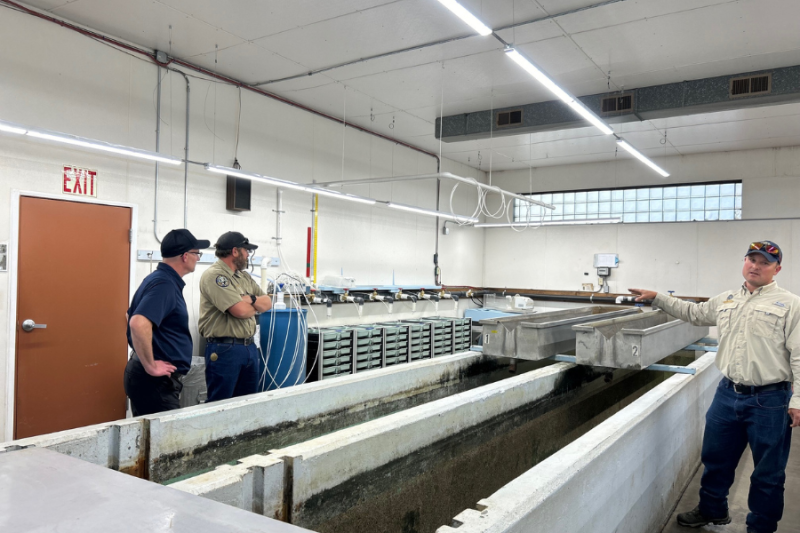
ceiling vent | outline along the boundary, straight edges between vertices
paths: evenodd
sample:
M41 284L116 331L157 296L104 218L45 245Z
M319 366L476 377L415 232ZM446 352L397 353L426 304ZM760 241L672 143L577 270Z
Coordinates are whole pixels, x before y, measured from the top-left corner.
M602 98L601 103L601 114L604 115L618 114L633 111L633 93L611 96Z
M770 73L762 75L733 78L730 81L730 91L729 96L732 98L744 96L767 94L771 92L772 86L772 75Z
M499 127L505 127L518 125L522 125L522 109L507 111L497 113L496 126Z

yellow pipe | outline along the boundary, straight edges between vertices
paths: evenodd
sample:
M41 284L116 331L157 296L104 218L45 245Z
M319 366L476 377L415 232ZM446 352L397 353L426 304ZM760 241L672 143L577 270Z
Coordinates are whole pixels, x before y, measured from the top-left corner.
M316 286L317 282L317 248L318 222L318 202L319 196L315 194L314 199L314 223L313 246L313 282Z

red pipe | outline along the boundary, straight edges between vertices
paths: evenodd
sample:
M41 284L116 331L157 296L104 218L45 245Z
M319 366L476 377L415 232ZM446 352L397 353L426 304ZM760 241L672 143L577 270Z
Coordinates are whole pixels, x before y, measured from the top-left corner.
M307 231L307 252L306 273L306 277L310 279L311 273L310 271L311 267L311 261L312 239L312 228L308 226Z
M418 147L351 123L347 123L342 119L335 117L272 93L245 84L237 80L210 71L201 67L173 57L167 63L162 63L156 60L154 55L146 50L129 45L117 40L92 31L87 30L50 16L42 14L12 0L0 0L0 3L4 3L30 15L46 20L94 39L147 57L157 64L163 66L175 63L189 69L236 86L276 100L286 104L368 134L378 137L432 157L439 161L438 155Z

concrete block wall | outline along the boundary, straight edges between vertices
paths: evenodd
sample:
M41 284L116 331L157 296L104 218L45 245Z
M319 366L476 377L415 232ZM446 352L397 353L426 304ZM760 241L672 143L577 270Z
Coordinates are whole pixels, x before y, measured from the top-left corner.
M454 518L453 525L440 527L436 533L520 533L534 531L557 531L561 533L605 533L612 531L623 533L640 533L660 531L699 463L701 438L707 411L721 375L714 365L714 353L707 353L689 366L696 368L696 375L675 374L623 410L485 499L478 502L477 508L466 510Z

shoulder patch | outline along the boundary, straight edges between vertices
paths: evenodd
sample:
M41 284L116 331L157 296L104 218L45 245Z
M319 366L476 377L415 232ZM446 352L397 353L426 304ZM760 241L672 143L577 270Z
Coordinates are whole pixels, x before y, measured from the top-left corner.
M228 278L222 275L218 275L215 280L217 285L224 288L224 287L228 287L230 284Z

